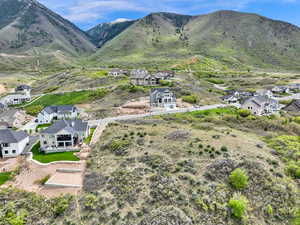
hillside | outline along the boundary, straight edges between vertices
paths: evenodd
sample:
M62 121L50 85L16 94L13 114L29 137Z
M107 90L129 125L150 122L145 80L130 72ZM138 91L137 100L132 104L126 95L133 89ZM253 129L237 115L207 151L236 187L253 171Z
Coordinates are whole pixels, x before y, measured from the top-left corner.
M87 34L90 36L94 43L96 45L99 47L103 46L104 44L112 39L118 35L125 30L135 22L134 20L130 21L125 21L108 23L104 23L100 24L93 28L87 31Z
M200 55L216 59L221 62L234 66L247 65L258 67L279 67L293 69L299 68L300 64L300 29L296 26L280 21L276 21L254 14L242 13L231 11L219 11L214 13L200 16L187 16L168 13L157 13L151 14L139 20L103 46L91 59L116 63L165 63L179 61L196 55Z
M74 25L48 9L36 1L34 0L0 0L0 52L3 53L0 58L4 58L5 64L0 62L0 69L4 70L12 68L20 69L22 64L26 63L25 67L34 67L34 64L38 64L42 67L56 67L57 63L67 64L71 64L72 60L61 60L61 58L55 56L63 54L64 59L68 58L68 56L73 56L72 57L93 52L95 47L90 41L88 36L82 31ZM50 54L50 59L44 63L43 57L49 57ZM15 55L22 55L21 59Z

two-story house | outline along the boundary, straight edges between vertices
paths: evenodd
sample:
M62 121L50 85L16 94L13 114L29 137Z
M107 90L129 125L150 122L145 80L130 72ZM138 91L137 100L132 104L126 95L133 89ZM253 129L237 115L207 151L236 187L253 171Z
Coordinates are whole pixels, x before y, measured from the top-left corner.
M0 129L0 157L7 158L12 157L16 157L21 154L22 154L25 148L28 145L29 141L29 137L27 133L23 131L16 131L9 129Z
M138 70L132 70L130 76L130 80L131 84L139 86L154 86L158 85L160 80L161 80L159 77L153 76L146 70L136 69Z
M47 153L59 152L74 151L80 150L80 146L84 141L90 134L90 130L87 122L83 122L82 120L59 120L49 127L44 130L40 133L40 137L41 151Z
M31 101L31 90L32 90L30 86L26 85L21 85L16 88L14 93L11 93L7 95L0 99L0 103L1 103L4 105L15 105L20 104Z
M152 89L150 93L150 105L151 107L155 107L171 109L175 109L176 107L176 97L174 93L169 90L171 89L167 88L154 88L156 89Z
M109 72L109 76L118 77L122 76L126 76L130 73L129 72L128 70L118 69L113 69Z
M68 119L75 119L78 117L79 113L77 108L73 105L60 105L58 106L48 106L46 107L38 114L36 122L39 124L46 124L50 123L55 120Z
M279 102L276 100L269 98L266 96L255 96L248 99L243 103L241 107L244 109L250 110L252 113L252 114L260 116L265 115L271 115L279 111L280 109Z

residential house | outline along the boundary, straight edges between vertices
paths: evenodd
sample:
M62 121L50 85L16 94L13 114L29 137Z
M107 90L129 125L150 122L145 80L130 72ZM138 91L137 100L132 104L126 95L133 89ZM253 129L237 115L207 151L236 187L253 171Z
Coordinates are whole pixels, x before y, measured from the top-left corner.
M156 89L152 89L150 95L150 106L153 107L157 107L171 109L175 109L176 107L176 97L174 93L169 90L171 89L165 88L154 88Z
M6 158L11 157L16 157L21 154L25 149L29 142L29 137L27 133L23 131L16 131L9 129L2 129L4 130L0 130L0 157Z
M136 69L138 70L133 70L131 71L130 80L131 84L141 86L154 86L159 84L159 82L161 79L155 76L153 76L146 70Z
M40 133L40 137L41 151L47 153L58 152L73 151L80 150L80 146L84 141L90 134L90 130L87 122L83 122L82 120L59 120L49 127L44 130Z
M263 89L259 90L258 89L254 95L257 96L266 96L268 98L273 98L273 94L271 90Z
M0 112L0 122L4 122L8 123L8 127L11 128L21 128L26 122L30 120L30 116L28 116L25 112L25 111L15 109L11 109L9 110L5 110L7 111Z
M290 93L290 90L288 86L276 86L272 88L272 92L278 94Z
M156 78L160 78L162 80L168 80L175 77L175 72L173 71L160 71L156 73L155 76Z
M0 103L7 106L8 105L15 105L20 104L31 101L31 87L27 85L21 85L17 87L16 86L14 94L13 92L5 96L0 99Z
M5 96L0 99L0 103L2 103L4 105L16 105L31 101L31 96L26 93L11 93Z
M121 76L126 76L130 73L129 72L128 70L116 69L112 69L109 73L110 76L118 77Z
M46 124L50 123L54 120L69 119L75 119L78 117L79 113L77 108L73 105L60 105L58 106L48 106L46 107L38 114L36 122L39 124Z
M30 86L26 85L20 85L16 87L15 90L16 93L24 93L30 95L31 93L32 88Z
M241 106L243 109L247 109L251 111L252 113L252 114L260 116L265 115L270 115L275 113L279 111L280 107L279 106L279 102L276 100L269 98L266 96L255 96L246 100Z
M300 84L298 83L294 84L292 84L288 85L289 88L291 92L297 93L300 92Z
M294 115L300 115L300 99L296 99L298 100L294 100L289 104L283 108L283 110L290 113Z
M222 97L221 96L222 101L223 101L229 104L234 104L239 103L240 97L240 93L237 91L231 91L229 92L228 93L228 94Z

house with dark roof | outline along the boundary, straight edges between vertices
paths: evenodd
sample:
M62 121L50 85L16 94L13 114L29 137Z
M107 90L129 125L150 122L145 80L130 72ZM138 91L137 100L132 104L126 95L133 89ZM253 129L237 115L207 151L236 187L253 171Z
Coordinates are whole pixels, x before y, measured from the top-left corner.
M176 97L174 93L168 88L154 88L156 89L152 89L150 93L150 105L151 107L155 107L171 109L175 109L176 107Z
M21 85L20 85L15 88L15 92L29 92L30 93L32 89L29 85L23 85L25 84Z
M158 71L154 76L157 78L159 78L163 80L167 80L175 77L175 72L173 71Z
M265 115L271 115L279 111L280 109L279 102L276 100L269 98L266 96L255 96L244 100L246 101L242 103L241 108L249 110L253 113L252 114L260 116Z
M130 80L131 84L139 86L154 86L158 85L161 79L161 78L154 76L151 75L147 70L137 69L136 70L132 70L130 76Z
M50 123L55 120L70 119L75 119L78 117L79 113L77 108L73 105L61 105L57 106L49 106L45 107L38 115L37 118L37 123L40 124L46 124Z
M22 153L29 142L29 137L27 133L23 131L16 131L9 129L2 129L4 130L0 130L0 157L7 158L12 157L16 157Z
M122 76L126 76L130 73L129 72L128 70L118 69L113 69L109 72L109 76L117 77Z
M298 100L294 100L289 104L283 108L283 110L290 113L294 115L300 115L300 99L296 99Z
M84 141L90 134L90 129L87 122L83 122L82 120L59 120L49 127L44 130L40 133L40 137L41 151L48 153L58 152L75 151L80 150L80 146Z
M20 104L31 101L31 92L32 88L30 86L26 85L21 85L15 88L15 92L11 93L8 94L0 99L0 103L7 106L8 105L15 105Z

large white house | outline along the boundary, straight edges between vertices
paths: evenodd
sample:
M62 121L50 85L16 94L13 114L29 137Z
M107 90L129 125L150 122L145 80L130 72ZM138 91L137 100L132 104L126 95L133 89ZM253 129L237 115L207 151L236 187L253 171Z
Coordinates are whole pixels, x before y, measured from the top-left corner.
M23 131L14 131L10 129L3 129L5 130L0 130L0 157L6 158L11 157L16 157L22 153L29 142L29 137L27 133Z
M90 130L87 122L84 122L80 120L58 120L51 126L41 132L40 137L41 151L48 153L58 152L73 151L80 150L80 146L83 142L85 138L87 138L90 134Z
M77 108L73 105L62 105L58 106L50 106L46 107L38 114L37 119L37 123L40 124L46 124L50 123L54 120L71 119L75 119L77 118L79 113Z
M0 99L0 103L1 103L4 105L15 105L20 104L31 101L31 90L32 90L30 86L26 85L21 85L16 88L14 93L11 93L7 95Z
M174 93L169 90L171 89L165 88L154 88L156 89L152 89L150 93L150 106L152 107L156 107L170 109L175 109L176 107L176 97Z

